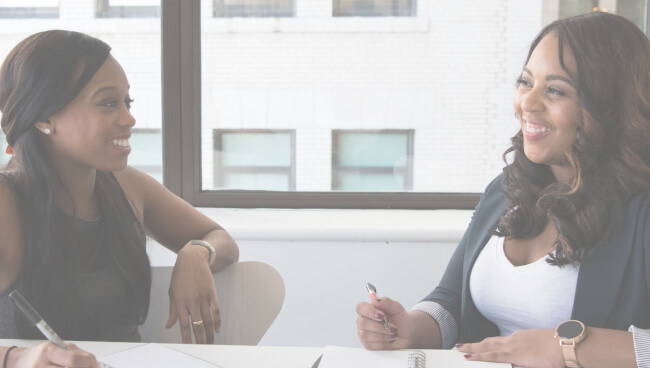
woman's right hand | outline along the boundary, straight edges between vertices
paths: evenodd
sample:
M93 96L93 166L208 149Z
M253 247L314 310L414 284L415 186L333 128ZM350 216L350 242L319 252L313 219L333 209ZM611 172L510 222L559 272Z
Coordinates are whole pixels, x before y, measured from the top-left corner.
M68 350L60 348L49 342L45 342L36 346L28 348L16 348L11 351L6 368L23 368L46 367L93 368L98 368L98 364L94 355L80 349L75 344L68 344Z
M385 296L380 299L375 299L371 303L363 302L358 304L356 310L358 315L357 320L357 333L362 344L366 349L373 350L382 350L401 349L408 348L410 344L412 325L409 314L399 302L390 299ZM387 320L388 324L388 328L384 327L383 320L384 316Z

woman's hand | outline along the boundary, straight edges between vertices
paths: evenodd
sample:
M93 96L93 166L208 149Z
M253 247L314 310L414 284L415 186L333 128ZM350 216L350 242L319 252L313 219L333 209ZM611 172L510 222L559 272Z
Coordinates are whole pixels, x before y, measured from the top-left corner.
M68 350L60 348L48 342L45 342L30 348L16 348L11 351L7 364L7 368L56 367L85 368L97 368L98 364L94 355L79 349L75 344L68 344Z
M401 304L386 297L379 299L375 299L371 303L363 302L358 304L356 310L358 315L357 320L357 333L362 344L366 349L375 350L400 349L407 348L410 342L411 329L411 322L408 313ZM383 325L383 318L387 318L388 328Z
M487 338L477 343L469 343L457 345L458 351L465 353L466 359L472 361L481 361L510 363L518 367L523 367L532 368L536 367L551 368L564 368L564 358L558 341L554 336L554 329L532 329L530 330L519 330L514 332L508 336Z
M178 319L180 323L182 343L192 343L192 330L196 343L206 344L214 344L214 333L219 333L221 321L216 291L212 274L208 264L208 250L200 246L192 245L187 245L180 250L173 270L169 289L170 303L170 316L166 328L172 327Z

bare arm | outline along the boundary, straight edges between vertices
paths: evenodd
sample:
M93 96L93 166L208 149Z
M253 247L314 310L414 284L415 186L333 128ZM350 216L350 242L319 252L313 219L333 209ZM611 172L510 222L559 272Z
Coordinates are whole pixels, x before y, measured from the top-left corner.
M498 362L510 363L522 367L564 367L564 360L559 343L554 337L554 329L534 329L532 330L519 330L508 336L487 338L478 343L470 344L464 344L457 349L460 351L469 354L468 360ZM637 368L632 336L630 332L625 331L587 327L587 337L576 346L576 353L579 363L586 368Z
M189 240L198 239L207 241L215 248L217 256L211 271L216 272L225 266L238 260L239 256L239 250L236 243L222 227L188 203L174 194L154 179L143 173L129 167L123 171L114 173L121 184L150 236L167 248L177 253L184 252L200 253L207 260L208 250L199 246L183 248Z

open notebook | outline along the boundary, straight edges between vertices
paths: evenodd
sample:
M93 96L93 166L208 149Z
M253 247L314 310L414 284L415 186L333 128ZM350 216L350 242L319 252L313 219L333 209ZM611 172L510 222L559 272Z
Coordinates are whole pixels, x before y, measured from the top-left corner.
M372 351L361 348L354 348L334 346L326 346L317 368L356 368L361 367L384 368L424 368L428 367L453 368L463 368L467 367L480 368L511 368L510 364L493 363L483 362L470 362L466 361L462 354L456 350L429 350L425 351L412 350Z
M104 363L116 368L141 368L145 367L168 368L190 367L193 368L224 368L218 365L213 364L192 356L165 346L153 343L148 343L111 354L105 355L98 359Z

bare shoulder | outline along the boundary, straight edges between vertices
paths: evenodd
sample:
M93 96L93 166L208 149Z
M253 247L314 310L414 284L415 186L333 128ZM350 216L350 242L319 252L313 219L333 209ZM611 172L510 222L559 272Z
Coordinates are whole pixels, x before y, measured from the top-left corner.
M152 201L160 200L158 199L167 192L166 188L156 180L147 174L132 167L128 166L123 170L114 173L117 180L130 202L135 212L142 222L144 220L140 214L144 214Z

